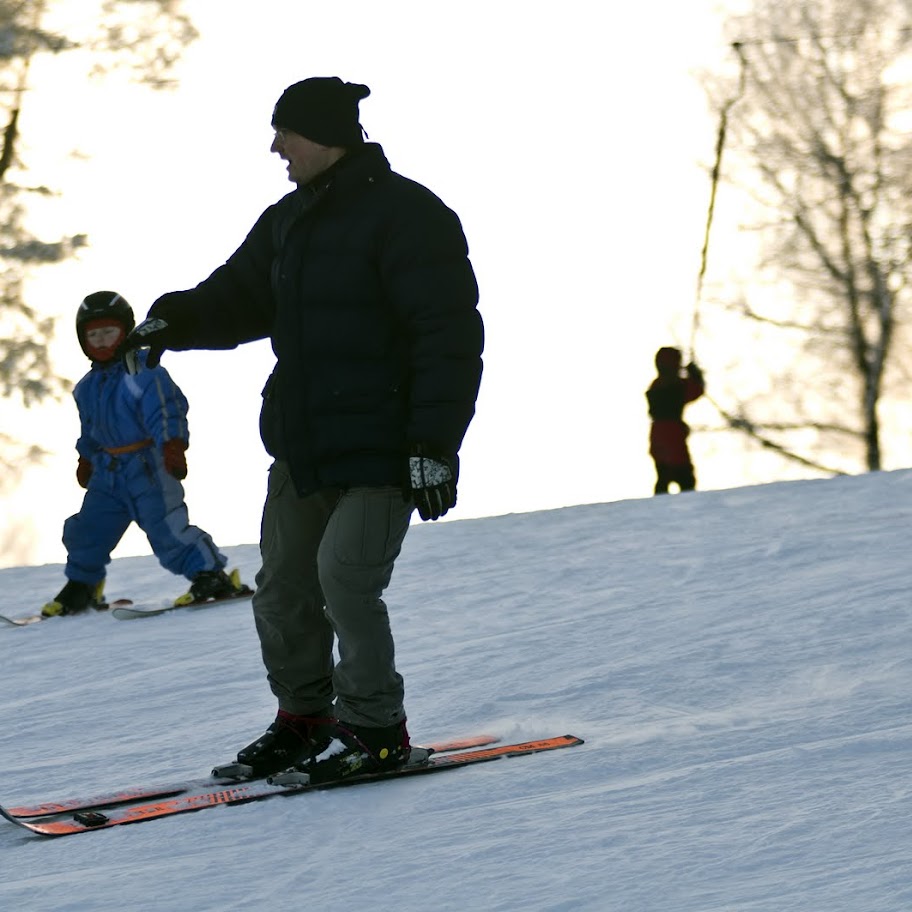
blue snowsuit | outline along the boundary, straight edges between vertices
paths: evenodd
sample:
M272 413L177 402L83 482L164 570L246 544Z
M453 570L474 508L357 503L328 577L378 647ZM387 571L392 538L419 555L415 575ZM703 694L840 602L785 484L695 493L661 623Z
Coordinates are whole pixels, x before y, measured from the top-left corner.
M165 470L161 445L174 437L188 442L187 399L163 367L141 369L136 375L129 375L120 359L106 364L93 363L92 369L78 382L73 392L82 425L76 448L80 456L91 461L93 469L80 511L65 521L62 540L67 550L66 578L92 585L102 580L111 555L132 521L137 523L147 536L154 553L166 570L191 579L201 571L223 568L227 562L207 532L190 524L182 484Z

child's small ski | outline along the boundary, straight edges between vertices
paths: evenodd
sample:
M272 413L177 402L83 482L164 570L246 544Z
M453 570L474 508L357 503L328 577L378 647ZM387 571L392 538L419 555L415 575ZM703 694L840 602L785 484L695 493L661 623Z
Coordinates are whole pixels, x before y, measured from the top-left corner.
M229 596L211 599L204 601L178 605L173 604L158 607L138 605L131 602L112 606L110 614L118 620L130 620L153 617L179 610L198 610L210 608L238 601L250 600L254 594L251 588L244 586L243 590Z
M0 627L21 627L61 617L77 617L91 614L95 611L106 611L134 605L130 599L120 599L109 603L104 603L85 611L74 614L48 617L40 614L36 614L19 617L9 617L0 615Z

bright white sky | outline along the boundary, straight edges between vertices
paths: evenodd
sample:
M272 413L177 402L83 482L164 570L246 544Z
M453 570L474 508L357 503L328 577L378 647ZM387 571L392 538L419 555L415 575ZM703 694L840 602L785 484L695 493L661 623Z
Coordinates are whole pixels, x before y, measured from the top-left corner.
M29 287L30 304L61 319L55 359L59 372L75 381L88 369L71 329L75 306L87 292L111 287L128 297L140 320L159 293L195 285L234 251L262 210L289 189L281 162L269 153L271 107L286 85L311 75L333 75L370 85L373 94L361 104L362 123L397 170L427 185L461 215L480 285L488 348L478 412L464 445L457 519L648 496L653 484L644 396L657 346L689 342L716 124L692 71L728 60L713 0L613 5L577 0L556 4L469 1L455 6L408 0L317 5L293 0L262 0L253 16L230 11L222 0L188 0L185 5L202 35L183 57L177 90L158 94L119 79L89 84L61 58L38 66L24 114L22 155L33 183L46 183L64 194L45 210L50 234L87 232L92 245L69 264L44 270ZM262 342L232 352L169 354L164 363L190 399L191 444L186 489L191 518L224 546L257 541L267 462L257 432L260 391L273 363L269 346ZM40 468L29 470L0 513L0 565L62 561L65 555L59 540L63 521L82 501L74 476L77 417L70 399L27 412L0 407L6 430L56 453ZM719 488L748 482L742 462L712 458L719 434L692 443L702 488ZM116 555L149 553L144 536L132 528ZM713 408L704 403L691 407L688 419L714 423Z

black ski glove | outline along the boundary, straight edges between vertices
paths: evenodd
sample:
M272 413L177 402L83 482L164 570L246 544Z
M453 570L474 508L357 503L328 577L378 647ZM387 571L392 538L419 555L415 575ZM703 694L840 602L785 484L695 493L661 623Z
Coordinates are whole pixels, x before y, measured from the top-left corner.
M168 322L160 318L149 318L140 323L127 337L122 344L118 353L125 363L128 373L135 374L140 370L140 364L136 356L136 350L142 348L148 348L149 352L146 362L146 367L153 368L159 364L163 351L176 341L175 335Z
M412 448L409 460L409 480L412 497L422 520L436 520L447 513L450 508L455 506L457 500L456 485L458 470L457 458L428 453L425 447L419 445Z
M689 377L693 380L700 383L704 382L704 377L702 371L695 362L692 362L687 365L686 370Z
M140 363L133 352L140 348L149 348L146 366L152 368L157 366L165 349L186 350L194 347L195 337L193 314L186 301L187 292L172 292L161 296L152 305L146 319L133 330L122 344L118 354L124 361L129 372L136 373L140 368Z

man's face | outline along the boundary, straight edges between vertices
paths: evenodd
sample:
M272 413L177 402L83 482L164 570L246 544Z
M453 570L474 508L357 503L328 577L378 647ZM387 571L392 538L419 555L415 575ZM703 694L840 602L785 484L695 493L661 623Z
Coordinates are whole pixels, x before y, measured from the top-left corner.
M286 163L289 180L299 185L304 185L331 166L345 152L339 148L323 146L289 130L276 128L270 151L277 153Z

